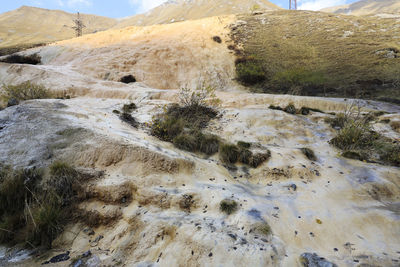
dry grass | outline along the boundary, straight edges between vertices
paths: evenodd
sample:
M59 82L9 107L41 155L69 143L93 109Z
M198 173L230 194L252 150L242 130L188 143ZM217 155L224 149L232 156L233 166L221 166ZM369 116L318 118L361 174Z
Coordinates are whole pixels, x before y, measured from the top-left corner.
M396 19L384 19L373 17L357 17L333 15L319 12L303 11L276 11L258 16L242 15L239 19L246 21L246 25L238 27L232 32L232 36L237 45L243 45L244 55L253 57L259 64L266 74L266 81L253 89L266 92L291 93L290 86L280 86L275 80L285 73L300 69L311 75L307 80L315 80L319 83L324 82L318 86L303 86L298 93L304 95L349 96L357 96L371 98L390 97L395 102L398 97L389 95L389 91L399 87L398 80L400 76L400 57L394 58L385 57L386 51L392 49L396 51L400 50L400 43L395 41L394 37L399 37ZM311 73L319 73L319 76L313 77Z

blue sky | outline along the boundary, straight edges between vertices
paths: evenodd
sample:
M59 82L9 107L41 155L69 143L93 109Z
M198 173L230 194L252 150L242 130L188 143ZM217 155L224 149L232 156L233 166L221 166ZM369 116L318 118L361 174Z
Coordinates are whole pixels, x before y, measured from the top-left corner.
M167 0L0 0L0 13L1 13L15 9L23 5L32 6L50 9L60 9L69 12L78 12L99 15L116 18L120 18L129 16L146 11L166 1ZM297 0L301 9L313 10L317 10L321 8L354 2L357 0ZM269 0L272 2L282 7L287 8L289 0Z

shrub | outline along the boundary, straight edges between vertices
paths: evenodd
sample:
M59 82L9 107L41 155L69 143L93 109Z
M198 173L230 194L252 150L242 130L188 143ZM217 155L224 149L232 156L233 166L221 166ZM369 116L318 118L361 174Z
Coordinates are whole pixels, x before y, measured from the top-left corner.
M137 121L131 114L124 112L120 115L120 119L125 122L132 126L133 127L137 128L139 123Z
M342 156L346 158L358 160L363 161L367 159L368 157L366 155L356 151L344 151L342 154Z
M113 110L112 112L115 114L119 115L121 112L118 110Z
M232 144L222 144L219 149L219 155L222 162L229 164L233 164L237 162L239 158L239 152L240 152L237 146Z
M216 96L215 92L215 88L211 86L199 86L194 90L187 88L181 88L179 93L179 97L180 105L184 108L190 107L192 111L199 108L205 108L212 109L212 107L216 107L220 104L220 100Z
M130 113L134 110L138 108L137 107L135 103L132 103L128 104L124 104L122 108L122 112L125 113Z
M164 141L167 141L172 142L174 138L182 132L185 124L184 120L180 118L173 117L173 116L166 115L164 116L160 116L152 121L151 128L151 133L154 137L155 136Z
M245 148L240 148L239 156L238 158L239 162L243 163L244 164L249 164L251 160L252 156L253 158L253 153L249 150Z
M292 114L296 114L296 110L295 106L291 103L287 105L283 110L284 111L287 113Z
M317 160L317 156L316 158L314 151L309 148L302 148L300 149L303 154L310 160L312 161L316 161Z
M220 201L220 211L226 213L228 215L229 215L233 213L238 209L238 205L236 201L228 199L227 199Z
M215 42L220 43L222 43L222 39L218 36L213 36L213 38L212 38Z
M39 55L35 54L31 55L26 55L28 56L22 55L14 54L9 56L8 56L0 61L1 62L13 64L25 64L36 65L41 63L41 58Z
M211 134L201 134L199 140L198 139L199 145L199 151L207 155L212 155L218 152L219 150L220 143L220 139L216 136Z
M53 93L42 85L36 85L29 82L25 82L18 85L3 85L2 89L0 93L0 99L4 102L8 103L13 100L17 102L26 100L35 99L44 99L53 97Z
M266 76L265 72L263 68L259 62L254 60L245 60L245 61L237 63L236 66L236 72L237 80L241 83L245 85L254 85L262 82L266 80Z
M52 241L62 229L64 225L68 222L68 216L72 209L66 203L72 204L74 197L78 194L77 190L83 190L79 182L79 174L76 170L65 163L58 161L49 166L49 176L45 176L43 170L34 168L14 170L6 166L0 166L0 229L0 242L7 242L12 240L18 243L22 237L36 245L43 245L50 246Z
M120 82L125 83L127 84L136 82L136 78L132 75L125 75L127 76L123 76L120 80Z

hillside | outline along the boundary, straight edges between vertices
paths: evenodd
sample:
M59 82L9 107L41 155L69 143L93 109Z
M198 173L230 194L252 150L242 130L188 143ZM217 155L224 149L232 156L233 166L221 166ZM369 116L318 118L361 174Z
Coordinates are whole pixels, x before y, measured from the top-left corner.
M339 14L354 15L358 16L362 15L383 14L400 14L400 1L396 0L362 0L355 3L339 6L326 8L321 10L321 11Z
M274 10L216 16L173 23L112 29L27 50L0 60L20 58L26 64L0 63L0 222L0 266L11 267L156 266L225 266L250 267L288 266L292 267L380 266L397 267L400 260L400 105L375 100L398 99L400 47L397 18L359 17L319 12ZM357 99L357 90L368 86L367 100ZM35 65L27 64L27 59L41 60Z
M65 39L73 38L75 36L75 32L71 27L74 25L72 20L76 19L76 14L73 14L58 10L51 10L33 7L23 6L15 10L1 14L0 15L0 47L6 47L20 45L43 43L47 43ZM86 33L91 33L108 29L116 24L116 20L109 18L93 15L81 14L82 19L86 27L83 32Z
M116 27L121 28L129 26L144 26L149 25L170 23L187 20L191 20L215 16L231 14L246 13L253 9L276 10L281 8L266 0L250 0L246 1L240 0L225 0L217 1L218 5L214 0L198 0L194 1L190 0L171 0L151 10L146 13L127 18L118 23Z

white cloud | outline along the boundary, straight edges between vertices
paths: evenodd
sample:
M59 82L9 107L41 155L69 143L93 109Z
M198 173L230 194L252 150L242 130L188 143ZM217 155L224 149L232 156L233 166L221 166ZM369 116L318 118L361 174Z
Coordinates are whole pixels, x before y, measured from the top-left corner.
M153 8L158 6L167 1L168 0L129 0L130 4L133 6L138 8L140 12L145 12Z
M57 0L58 5L61 7L67 6L70 7L84 6L88 7L93 5L92 0Z
M329 7L346 4L346 0L301 0L299 4L298 9L303 10L318 10Z

